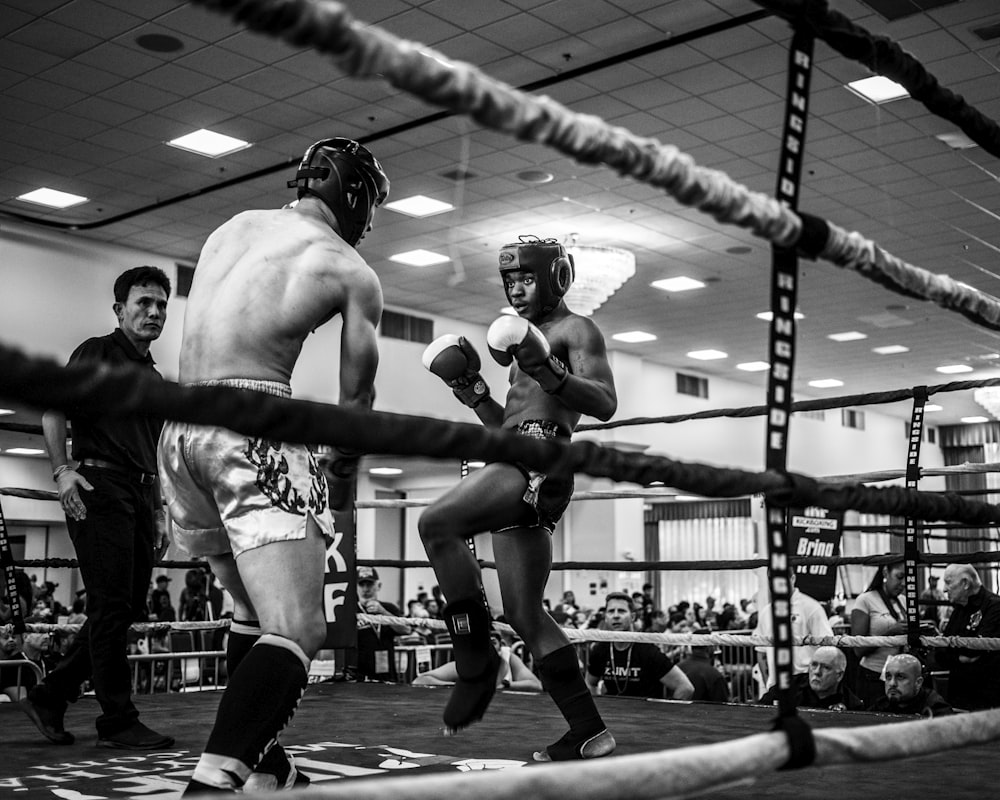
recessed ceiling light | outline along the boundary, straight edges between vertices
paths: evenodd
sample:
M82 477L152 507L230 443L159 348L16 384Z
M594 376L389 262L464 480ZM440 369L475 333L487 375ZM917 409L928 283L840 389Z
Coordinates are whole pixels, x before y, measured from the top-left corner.
M656 335L641 331L629 331L612 335L612 339L628 343L637 343L653 341L657 339Z
M384 204L383 208L414 217L421 218L453 210L454 206L445 202L421 195L417 195Z
M872 348L872 352L881 355L899 354L909 352L909 348L901 345L889 345L887 346L883 346Z
M748 372L755 372L768 370L770 366L769 362L759 361L751 361L742 363L736 365L736 368Z
M369 469L369 474L380 476L397 476L402 474L403 470L399 468L385 467L376 467Z
M836 379L819 379L819 380L808 381L808 385L815 388L832 388L839 387L844 385L843 381Z
M765 311L754 315L759 319L770 322L773 317L773 312L769 311ZM794 319L801 320L805 318L805 315L798 311L794 311Z
M954 364L952 365L945 365L935 368L937 372L945 374L954 374L972 372L973 368L966 364Z
M13 409L0 408L0 416L12 415L16 413Z
M53 208L63 209L87 202L89 198L48 188L43 187L15 197L16 199L26 202Z
M924 412L935 412L942 411L943 407L937 404L929 403L924 406Z
M979 360L985 360L983 361L1000 359L1000 353L988 353L979 356Z
M972 424L990 422L989 418L982 416L969 416L967 417L961 417L960 419L961 423Z
M866 339L867 335L861 332L855 331L846 331L844 332L830 334L827 338L837 342L847 342Z
M440 264L450 261L450 258L444 255L421 249L419 249L390 256L389 260L415 267L422 267Z
M525 170L516 174L517 178L527 183L536 184L544 184L552 181L554 177L552 173L542 170Z
M6 454L15 455L36 456L45 454L45 450L33 448L21 447L13 447L15 448L10 448L4 451Z
M849 90L866 100L877 105L889 102L909 96L907 90L899 84L883 76L876 75L867 78L851 82L846 85Z
M213 158L217 158L251 147L251 143L205 129L200 129L191 133L166 142L170 146L190 152Z
M736 255L748 254L748 253L752 252L752 248L748 246L743 245L739 246L734 246L726 248L725 252Z
M935 136L935 137L953 149L957 150L974 148L978 146L974 141L963 133L956 132L941 134Z
M651 283L652 287L665 291L672 292L682 292L702 288L706 285L704 282L684 276L679 276L673 278L658 280Z
M727 358L728 354L722 351L711 349L707 349L705 350L701 350L691 351L686 354L689 358L700 360L715 360Z

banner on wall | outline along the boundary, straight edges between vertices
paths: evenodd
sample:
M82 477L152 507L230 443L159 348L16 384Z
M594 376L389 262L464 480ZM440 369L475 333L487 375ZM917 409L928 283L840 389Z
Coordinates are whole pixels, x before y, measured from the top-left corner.
M811 506L803 508L788 508L787 513L787 531L790 556L839 556L843 526L843 512ZM820 602L832 599L836 591L837 566L827 565L799 565L795 567L796 587Z
M335 513L335 531L332 537L324 535L326 551L323 594L323 603L327 634L323 648L338 649L357 647L357 631L356 548L355 550L356 526L353 512Z

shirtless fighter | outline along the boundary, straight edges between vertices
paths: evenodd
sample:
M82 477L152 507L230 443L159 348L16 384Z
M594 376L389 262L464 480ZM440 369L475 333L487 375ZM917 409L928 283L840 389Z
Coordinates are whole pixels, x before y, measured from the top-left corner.
M160 438L159 463L176 542L191 555L204 556L236 602L227 653L230 680L219 705L216 722L185 793L284 788L296 782L296 770L276 739L291 718L306 687L309 662L324 641L326 626L322 605L325 548L323 534L334 535L329 496L338 497L356 469L357 457L340 456L332 460L330 494L324 473L307 447L240 435L227 429L168 422ZM180 380L186 384L220 384L289 397L292 370L309 333L339 313L343 320L339 365L340 405L370 408L378 358L376 328L382 313L382 291L376 275L354 249L370 228L375 208L384 201L390 184L380 165L366 148L351 140L338 138L317 142L306 151L291 186L298 186L298 202L280 209L242 212L221 226L205 241L187 304L181 349Z
M582 675L575 650L557 623L544 611L542 600L552 561L551 533L570 500L574 483L572 474L541 474L516 463L494 462L463 480L426 509L419 519L419 533L448 603L443 614L451 636L458 678L444 713L445 727L454 732L482 718L494 693L499 660L490 644L490 616L484 600L479 566L465 540L481 532L491 532L505 616L538 660L541 681L571 727L560 740L533 755L541 761L599 757L613 753L615 742L603 723ZM452 388L457 398L473 409L483 424L503 427L534 438L569 438L584 413L606 421L614 414L618 403L602 333L592 321L569 310L562 299L574 278L572 259L558 242L525 235L500 250L499 267L507 298L518 316L502 316L489 327L487 341L491 355L502 365L510 365L510 387L503 407L493 398L479 371L482 362L466 338L447 334L432 342L424 352L423 364Z

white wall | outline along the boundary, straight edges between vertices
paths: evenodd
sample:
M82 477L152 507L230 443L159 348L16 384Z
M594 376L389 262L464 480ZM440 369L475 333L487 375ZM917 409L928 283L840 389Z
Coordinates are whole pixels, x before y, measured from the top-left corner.
M0 340L63 362L82 339L109 332L114 326L111 291L114 278L126 268L143 263L160 266L174 279L176 271L171 259L5 222L0 230ZM891 417L865 406L866 430L858 431L841 427L839 410L828 411L823 421L793 417L789 440L789 470L817 476L900 469L905 465L904 410ZM596 441L682 460L761 471L764 451L764 417L745 419L713 419L666 425L646 425L585 434ZM611 354L619 395L618 419L764 404L763 389L711 376L708 400L676 394L675 370L614 350ZM575 503L554 539L555 559L621 561L628 550L641 560L643 551L641 499ZM453 400L447 388L420 366L421 344L382 339L375 408L386 411L476 422L474 414ZM336 401L339 327L332 323L308 338L291 382L296 397L327 402ZM164 333L151 349L161 371L169 379L176 379L185 300L172 298ZM410 481L361 481L360 497L370 497L377 485L425 497L435 497L458 479L457 463L442 463L440 475ZM0 456L0 485L53 489L46 461ZM2 504L8 519L61 521L57 505L5 497ZM548 594L555 602L564 588L572 588L583 603L595 574L589 573L555 573ZM436 335L447 332L464 334L484 353L485 327L434 318ZM415 526L419 511L407 512L404 559L424 558ZM403 581L401 600L414 596L420 584L428 590L435 582L429 570L413 570ZM359 513L359 557L371 557L374 514ZM506 370L486 358L482 371L500 400L506 391ZM616 589L622 584L638 589L643 574L624 571L610 575ZM943 464L940 448L925 444L921 461L926 467ZM578 489L608 489L614 486L609 480L578 476ZM486 537L481 537L480 558L493 558ZM928 480L926 488L940 488Z

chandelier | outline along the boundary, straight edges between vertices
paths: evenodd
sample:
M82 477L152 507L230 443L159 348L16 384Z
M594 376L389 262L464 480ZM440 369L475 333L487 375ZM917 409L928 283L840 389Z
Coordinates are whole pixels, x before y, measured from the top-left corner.
M576 244L574 235L564 248L574 257L575 275L574 281L564 299L571 311L588 317L606 301L629 279L635 274L635 257L633 253L620 248Z
M985 387L974 390L973 395L974 401L985 409L996 419L1000 420L1000 387Z

